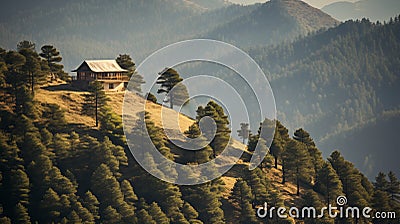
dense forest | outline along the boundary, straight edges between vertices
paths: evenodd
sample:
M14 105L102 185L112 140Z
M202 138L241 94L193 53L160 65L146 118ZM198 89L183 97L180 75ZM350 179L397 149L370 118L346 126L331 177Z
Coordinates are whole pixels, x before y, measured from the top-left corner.
M264 220L256 218L256 207L266 202L274 206L313 206L320 208L328 204L336 204L336 196L345 195L348 200L347 206L371 207L376 211L400 211L400 182L393 172L379 174L372 183L336 150L325 161L308 131L298 128L290 138L288 129L278 121L266 120L260 123L260 127L276 122L276 131L269 153L258 168L251 170L247 169L248 158L242 157L242 163L235 166L234 187L228 191L223 180L219 178L204 184L192 186L180 186L161 181L144 171L135 161L127 147L122 129L121 116L110 110L106 94L98 88L91 88L86 97L96 95L102 103L86 110L99 110L99 126L95 127L82 125L78 126L67 122L59 105L39 102L34 97L39 87L49 81L49 77L62 77L63 72L58 51L51 45L42 46L40 54L36 52L35 45L28 41L21 41L17 47L17 51L0 49L1 114L0 127L1 163L0 174L0 223L212 223L258 223L262 222L293 223L291 219L281 219L275 216ZM229 136L228 120L221 106L212 101L203 107L199 107L196 120L185 133L190 139L200 135L199 122L202 117L211 116L217 124L216 136L211 143L199 151L174 156L177 149L168 140L160 127L156 126L149 114L142 112L136 125L146 125L153 142L164 156L182 163L203 163L217 156L228 142ZM268 174L273 168L281 172L283 186L293 183L297 191L289 196L296 200L285 200L282 189L274 187ZM305 223L383 223L382 220L359 218L339 218L333 219L325 218L320 220L304 219ZM247 152L250 156L257 142L264 144L271 140L259 133L250 135ZM157 167L151 157L147 157L145 162L168 174L176 172L170 167ZM140 138L142 133L132 130L133 137ZM145 147L140 141L136 141L135 147ZM177 178L192 178L190 172L186 176Z
M337 147L337 142L344 140L346 136L353 132L388 119L398 119L398 107L399 83L398 72L400 68L398 53L400 49L400 18L397 17L384 24L371 22L365 19L360 21L348 21L336 27L310 36L288 44L282 44L275 47L257 48L250 50L250 54L269 75L280 113L280 119L290 127L305 127L315 134L315 138L321 147L331 150ZM376 149L360 142L356 146L363 148L363 152L351 152L352 148L342 148L352 160L369 155L377 156ZM396 145L388 143L384 149L389 157L397 150ZM392 170L398 168L392 166ZM391 129L390 125L386 128Z
M0 12L0 38L4 47L10 49L15 48L16 41L23 39L33 40L39 45L45 45L44 41L55 45L61 50L66 72L75 68L83 59L98 58L113 58L120 53L128 53L138 62L159 48L179 40L194 38L211 38L232 43L250 53L268 76L277 101L278 116L290 129L305 128L314 134L314 139L326 157L333 149L339 149L371 178L376 175L377 167L367 167L364 163L368 158L380 155L369 143L356 141L350 137L383 121L397 119L398 101L394 97L398 91L396 78L399 64L397 55L399 39L398 19L387 20L386 24L370 22L366 20L346 22L336 26L337 21L318 10L300 1L280 0L246 6L231 4L223 4L219 1L209 1L201 3L197 1L121 1L115 2L71 1L65 2L42 1L38 3L31 3L24 0L19 0L21 7L16 7L10 3ZM389 144L385 149L388 156L376 162L385 164L384 171L398 169L393 162L385 163L383 161L392 160L391 153L398 146ZM365 148L362 155L356 154L350 145L360 148ZM374 134L378 140L385 136L379 132ZM387 126L386 133L391 133L391 128ZM215 8L208 7L212 2Z

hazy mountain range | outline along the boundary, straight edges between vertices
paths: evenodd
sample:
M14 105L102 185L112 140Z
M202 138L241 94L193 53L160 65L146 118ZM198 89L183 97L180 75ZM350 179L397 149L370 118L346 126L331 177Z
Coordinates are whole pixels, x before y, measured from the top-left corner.
M345 21L351 19L357 19L368 18L372 21L386 21L400 13L400 2L397 0L379 0L381 1L373 0L363 0L352 3L353 2L344 1L336 2L325 6L320 9L335 18L341 21Z

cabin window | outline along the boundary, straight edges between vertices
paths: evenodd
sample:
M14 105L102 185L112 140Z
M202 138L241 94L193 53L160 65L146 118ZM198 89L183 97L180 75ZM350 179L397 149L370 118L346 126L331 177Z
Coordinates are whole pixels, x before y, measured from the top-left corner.
M114 89L114 83L109 83L109 89Z

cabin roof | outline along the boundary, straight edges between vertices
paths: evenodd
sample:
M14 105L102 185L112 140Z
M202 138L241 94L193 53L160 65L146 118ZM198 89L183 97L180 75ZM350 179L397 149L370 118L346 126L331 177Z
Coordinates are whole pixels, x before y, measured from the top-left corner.
M97 73L104 72L128 72L128 70L126 70L120 67L116 60L86 60L76 69L71 71L74 72L83 71L87 71L88 69L93 72L99 72Z

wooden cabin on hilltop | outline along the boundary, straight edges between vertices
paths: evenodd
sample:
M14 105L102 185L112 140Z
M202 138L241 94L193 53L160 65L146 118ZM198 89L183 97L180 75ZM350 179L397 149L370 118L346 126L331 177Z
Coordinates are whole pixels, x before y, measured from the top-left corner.
M85 60L78 68L71 71L77 73L76 78L73 79L72 84L78 88L87 89L90 82L96 80L103 84L105 91L123 91L126 87L129 81L128 71L120 67L116 60Z

